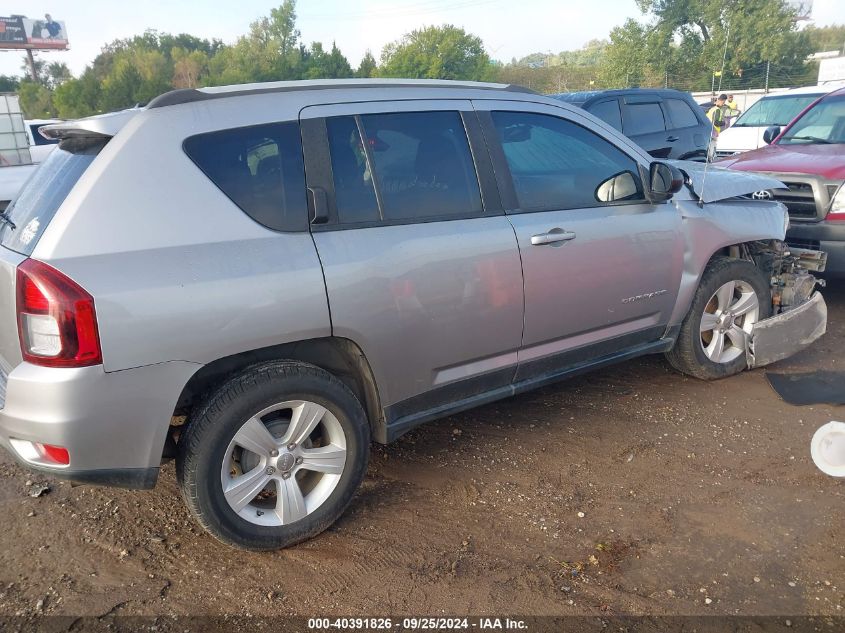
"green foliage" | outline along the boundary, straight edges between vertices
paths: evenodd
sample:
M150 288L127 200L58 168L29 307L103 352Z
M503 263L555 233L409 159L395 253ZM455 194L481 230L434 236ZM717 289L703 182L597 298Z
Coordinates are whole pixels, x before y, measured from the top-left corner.
M656 83L683 73L691 89L709 89L714 73L720 73L736 89L748 82L760 83L758 70L760 62L769 62L777 66L786 77L804 77L804 61L811 48L807 35L797 33L794 12L779 0L733 0L729 2L715 2L711 0L636 0L640 10L650 18L646 24L630 20L612 31L610 43L601 62L601 77L606 86L619 87Z
M434 26L412 31L400 39L385 46L382 52L382 63L379 69L379 76L386 77L467 80L483 81L490 78L492 73L491 64L480 38L466 33L463 29L450 25Z
M15 76L0 75L0 92L13 92L17 91L20 84L20 78Z
M349 78L353 75L351 67L348 61L333 42L331 53L324 52L321 42L316 42L312 44L310 51L306 51L304 58L304 79L333 78Z
M419 28L383 48L380 65L368 50L355 72L334 42L328 51L319 41L305 47L296 24L296 0L282 0L282 4L251 24L248 32L230 45L185 34L168 34L149 30L140 35L107 43L77 79L73 77L65 64L36 60L39 81L0 76L0 91L18 90L26 116L76 118L144 103L170 89L294 79L392 77L498 81L523 85L543 93L631 86L668 86L684 89L710 89L714 71L721 69L726 35L728 40L723 87L761 86L768 73L770 86L813 83L818 65L803 62L810 51L841 50L845 44L845 25L797 29L791 13L777 0L634 0L646 16L643 21L630 20L611 31L609 40L593 40L576 50L533 54L505 65L490 60L480 39L453 25Z
M55 116L52 100L52 92L41 83L26 79L21 81L18 89L18 93L21 107L27 119L42 118L51 118Z
M377 63L370 50L367 50L360 63L358 68L355 72L355 77L360 78L368 78L376 76L378 68Z
M802 31L808 38L812 52L837 51L845 55L845 24L834 24L823 27L810 26Z

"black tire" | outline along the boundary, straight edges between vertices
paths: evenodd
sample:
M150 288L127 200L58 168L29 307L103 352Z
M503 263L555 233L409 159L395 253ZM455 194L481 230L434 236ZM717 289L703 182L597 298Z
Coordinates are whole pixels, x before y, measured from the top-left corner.
M234 376L195 407L179 442L176 466L177 477L185 502L196 519L207 531L223 542L236 547L251 550L272 550L290 546L315 536L331 526L345 510L366 473L369 456L370 430L364 410L355 395L335 376L313 365L294 361L272 361L253 366ZM268 407L289 400L306 400L323 406L336 418L343 430L347 449L346 461L336 487L321 505L302 518L286 525L263 526L252 523L237 514L225 499L221 482L221 466L231 441L246 420Z
M682 324L675 346L666 355L668 361L674 368L683 373L704 380L714 380L737 374L747 368L747 359L743 354L729 362L719 363L708 358L702 346L700 327L705 308L713 295L723 285L731 281L740 281L748 284L753 288L759 303L758 321L767 318L771 313L771 294L769 280L765 274L751 262L725 257L712 259L703 274L688 313Z

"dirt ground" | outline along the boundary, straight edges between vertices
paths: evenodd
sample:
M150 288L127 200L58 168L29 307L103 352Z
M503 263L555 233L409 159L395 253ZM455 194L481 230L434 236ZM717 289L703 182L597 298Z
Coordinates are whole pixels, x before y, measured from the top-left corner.
M262 554L240 552L217 543L192 521L179 498L172 463L164 467L157 489L147 492L72 486L29 473L3 454L0 462L0 616L69 615L400 615L557 615L582 614L843 616L845 589L845 482L822 475L809 459L809 441L817 427L832 419L845 420L845 407L786 405L769 387L762 369L712 384L676 375L659 356L641 359L427 425L388 447L374 447L366 483L343 518L325 534L291 550ZM834 284L826 291L830 312L829 333L810 350L776 366L774 370L842 369L845 338L845 283ZM48 483L50 491L35 499L29 494L34 484Z

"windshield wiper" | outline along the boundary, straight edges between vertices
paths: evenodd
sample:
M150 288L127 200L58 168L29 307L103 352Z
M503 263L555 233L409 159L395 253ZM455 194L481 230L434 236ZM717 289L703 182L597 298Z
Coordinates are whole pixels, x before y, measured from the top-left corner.
M818 137L812 136L790 136L786 137L782 137L781 141L796 140L806 140L811 141L816 143L827 144L832 144L832 141Z
M0 222L8 226L13 230L16 230L16 224L7 216L5 211L0 214Z

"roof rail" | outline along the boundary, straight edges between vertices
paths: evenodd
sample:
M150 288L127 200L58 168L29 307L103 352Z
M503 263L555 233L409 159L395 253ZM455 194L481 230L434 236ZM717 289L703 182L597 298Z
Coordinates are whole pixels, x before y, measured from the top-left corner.
M365 79L347 79L345 80L311 80L256 83L195 89L190 88L173 90L155 97L147 105L148 109L228 97L272 93L351 88L433 88L495 90L533 94L538 94L534 91L517 85L492 83L434 80L383 79L379 80Z

